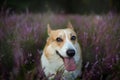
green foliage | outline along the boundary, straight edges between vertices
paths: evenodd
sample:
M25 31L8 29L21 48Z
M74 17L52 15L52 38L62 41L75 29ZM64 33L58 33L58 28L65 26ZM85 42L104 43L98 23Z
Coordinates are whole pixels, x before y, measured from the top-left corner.
M20 1L16 0L4 0L0 1L0 7L10 8L14 11L19 12L25 11L24 12L28 9L32 12L44 12L49 11L56 12L75 13L80 13L84 14L93 13L107 13L109 11L113 10L119 12L120 12L120 1L118 0L92 0L93 1L89 0L56 0L58 1L54 0L33 0L35 1L31 0L18 0ZM102 3L102 7L101 5Z
M5 68L11 71L13 67L13 58L12 45L11 46L10 42L7 42L11 39L7 38L5 39L1 39L0 42L0 51L1 63L2 61L3 68Z
M21 42L21 46L24 50L29 52L32 53L36 53L36 45L34 39L28 39L28 40Z

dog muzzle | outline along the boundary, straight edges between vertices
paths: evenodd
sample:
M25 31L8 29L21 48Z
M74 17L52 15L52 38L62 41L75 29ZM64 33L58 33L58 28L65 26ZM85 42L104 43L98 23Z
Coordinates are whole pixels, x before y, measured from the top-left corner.
M57 55L61 56L59 57L63 59L65 69L68 71L72 71L76 70L76 66L75 59L72 57L74 56L73 53L71 57L71 55L67 57L62 57L64 56L60 55L60 53L56 50Z

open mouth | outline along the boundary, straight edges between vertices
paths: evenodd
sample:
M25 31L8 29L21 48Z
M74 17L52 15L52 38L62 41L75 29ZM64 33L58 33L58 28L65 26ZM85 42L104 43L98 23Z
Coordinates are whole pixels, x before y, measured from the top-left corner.
M61 56L59 57L63 59L65 69L68 71L74 71L76 69L76 65L75 61L73 57L64 57L61 55L60 54L56 49L56 51L57 55Z

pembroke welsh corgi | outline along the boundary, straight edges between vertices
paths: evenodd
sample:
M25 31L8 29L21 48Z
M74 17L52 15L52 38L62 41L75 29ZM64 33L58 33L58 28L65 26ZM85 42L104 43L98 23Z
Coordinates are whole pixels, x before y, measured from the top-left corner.
M82 59L81 48L78 42L77 36L71 23L69 22L67 26L67 28L63 29L52 30L50 27L49 23L48 26L48 33L49 37L47 39L45 47L43 51L43 53L41 57L41 63L43 70L44 68L45 75L51 79L56 75L59 70L63 71L62 78L61 80L74 80L77 76L81 74L82 63Z

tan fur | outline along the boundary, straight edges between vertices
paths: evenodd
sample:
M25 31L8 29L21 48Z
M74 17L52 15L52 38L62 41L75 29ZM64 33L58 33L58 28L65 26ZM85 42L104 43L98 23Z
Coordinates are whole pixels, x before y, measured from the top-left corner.
M70 24L69 22L67 27L69 28L63 29L53 30L51 29L49 23L48 26L48 34L49 36L46 43L44 50L43 49L43 54L41 58L42 68L45 68L44 73L45 71L46 76L53 75L51 74L56 74L56 73L60 68L60 70L64 70L63 77L63 79L67 80L69 79L74 80L74 78L75 78L81 73L82 61L81 49L77 41L77 39L74 41L71 40L71 36L77 36L76 33L75 33L71 23ZM65 45L67 42L68 40L71 46L72 45L74 49L75 47L76 53L75 55L74 58L76 62L77 67L75 71L71 71L71 72L65 70L63 63L64 65L64 63L60 56L59 56L56 54L56 50L60 51L62 56L65 57L66 57L66 54L61 50L65 50L66 49ZM58 42L57 43L56 38L58 38L58 37L62 39L64 41L60 42ZM68 43L67 45L69 45Z

